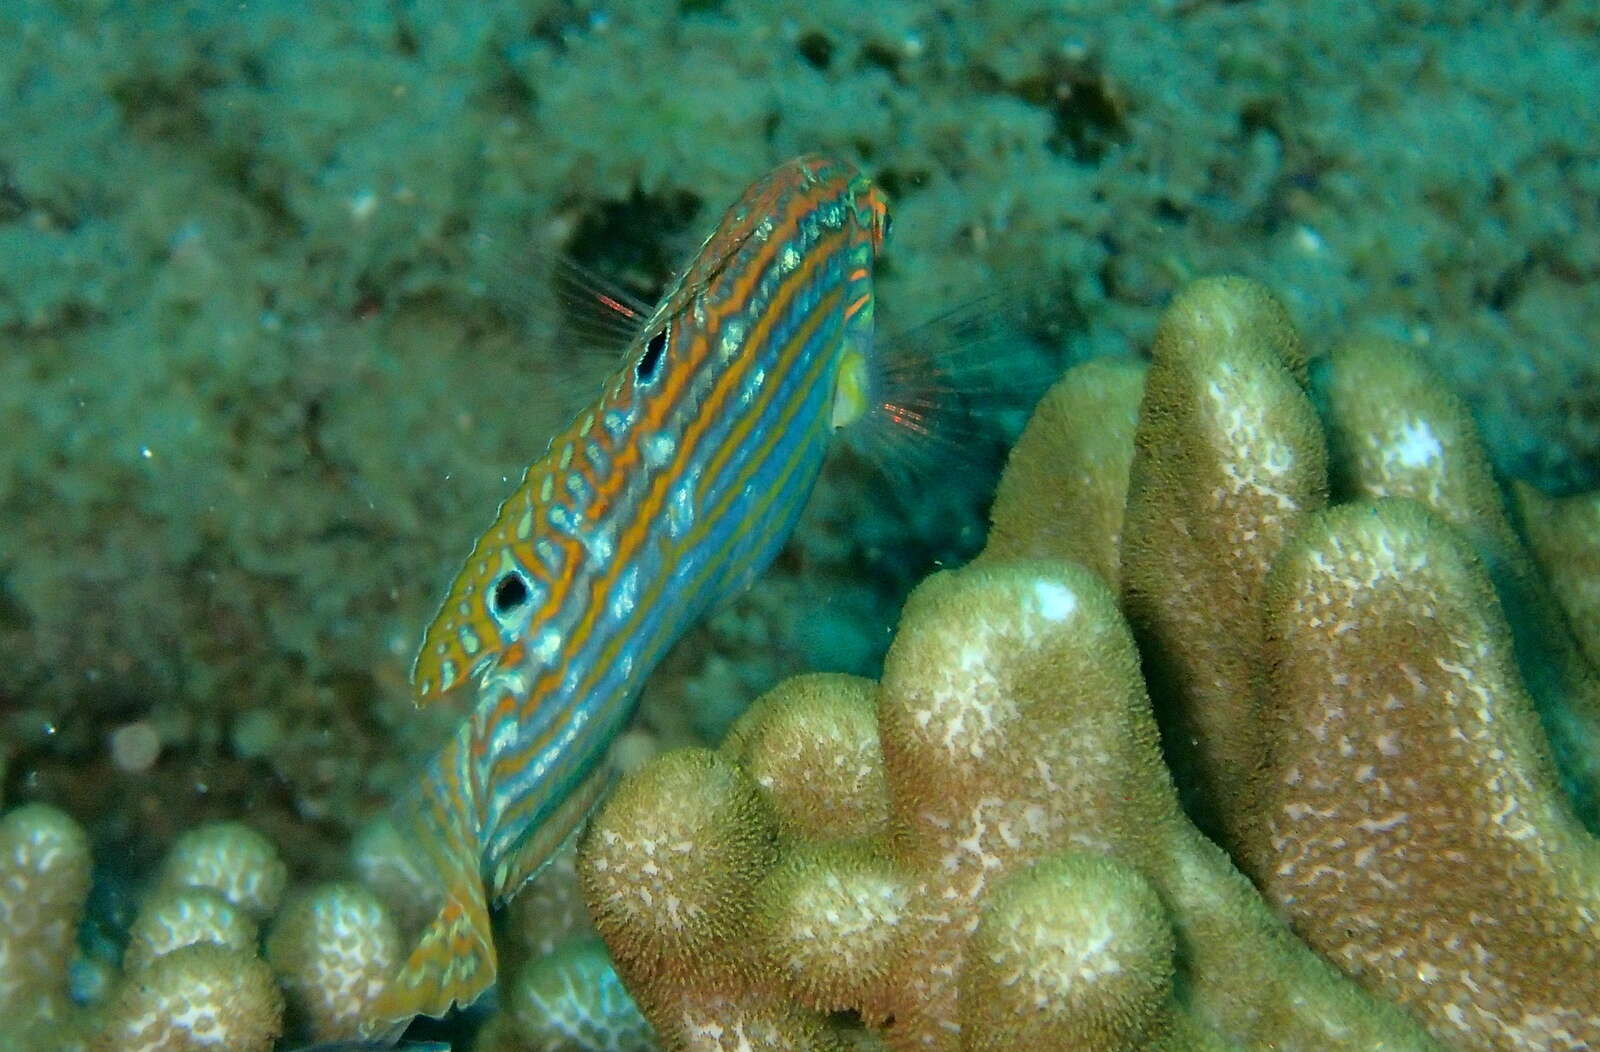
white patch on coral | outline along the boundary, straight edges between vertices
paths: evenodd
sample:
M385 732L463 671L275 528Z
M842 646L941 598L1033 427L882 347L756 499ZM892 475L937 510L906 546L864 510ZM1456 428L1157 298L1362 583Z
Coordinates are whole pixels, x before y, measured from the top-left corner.
M1404 423L1390 448L1390 459L1401 466L1409 468L1420 468L1440 458L1444 448L1425 421L1418 419Z
M1069 589L1057 582L1039 578L1034 584L1033 593L1040 615L1048 620L1057 622L1064 621L1073 615L1078 604L1077 596Z
M1227 482L1212 493L1219 506L1231 497L1248 496L1271 506L1262 508L1261 515L1271 518L1271 511L1291 512L1299 508L1299 502L1282 484L1297 467L1293 448L1277 437L1279 431L1270 419L1269 401L1262 396L1263 381L1260 377L1245 375L1229 363L1220 363L1217 376L1207 384L1206 392L1210 405L1210 416L1230 454L1220 465Z

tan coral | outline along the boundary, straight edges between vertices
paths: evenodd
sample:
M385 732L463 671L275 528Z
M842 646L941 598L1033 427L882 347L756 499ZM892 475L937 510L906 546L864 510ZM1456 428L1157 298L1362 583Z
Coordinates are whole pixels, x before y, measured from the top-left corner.
M145 966L156 958L188 945L206 942L254 953L258 939L258 927L249 916L213 891L202 888L158 888L145 899L130 929L123 964L125 970L133 971Z
M1271 558L1305 514L1325 505L1328 486L1323 436L1304 388L1306 356L1282 305L1261 285L1239 277L1196 281L1178 294L1158 326L1137 427L1122 545L1123 595L1128 617L1143 648L1152 695L1161 710L1177 779L1191 790L1185 801L1207 831L1237 847L1241 824L1248 821L1249 773L1259 753L1257 705L1260 594Z
M784 980L784 985L801 1005L820 1013L854 1010L863 1012L874 1022L883 1022L893 979L898 927L905 918L910 892L888 858L875 845L838 843L793 844L781 862L755 890L755 921L749 933Z
M808 1005L817 1047L833 1047L824 1011L850 1009L884 1030L891 1048L955 1049L967 1032L957 1001L970 938L995 887L1046 857L1072 847L1116 854L1135 866L1158 889L1193 968L1185 973L1184 1025L1287 1048L1430 1047L1421 1034L1381 1003L1368 1001L1289 936L1238 872L1183 819L1161 761L1133 646L1110 593L1094 574L1065 564L996 562L930 578L908 602L880 684L878 711L892 832L880 841L789 842L779 862L751 865L742 881L720 881L714 901L692 882L680 891L673 871L719 851L736 820L752 842L777 843L769 812L755 803L711 808L715 823L676 817L696 797L743 799L738 771L693 752L668 754L626 781L594 822L580 861L594 909L623 974L669 1048L722 1048L706 1039L708 1010L728 1028L747 1020L803 1028ZM640 908L618 903L649 903L651 917L670 902L674 916L716 913L715 942L695 941L694 967L683 964L681 924L662 934L623 919ZM784 725L764 702L733 733L742 753L762 755L764 733ZM829 804L811 774L785 767L819 808ZM776 776L765 791L781 797L790 785Z
M373 1007L400 963L400 935L390 914L373 892L358 884L332 884L318 887L292 900L277 917L267 944L267 957L311 1037L320 1042L358 1037L366 1025L375 1022Z
M1187 1009L1222 1035L1289 1048L1363 1047L1364 1042L1388 1041L1396 1048L1426 1044L1396 1015L1359 997L1279 927L1238 871L1182 817L1160 756L1134 647L1112 598L1096 575L1069 564L988 564L929 578L907 603L881 682L880 721L897 825L894 856L911 889L889 1009L897 1023L891 1035L897 1047L949 1048L954 999L967 934L993 881L1046 855L1069 847L1114 854L1134 864L1161 891L1192 967L1186 974Z
M1344 874L1360 875L1393 850L1374 846L1366 826L1321 825L1328 845L1368 845L1295 872L1316 879L1303 889L1283 871L1284 853L1300 851L1281 825L1285 791L1270 778L1303 771L1274 756L1264 781L1244 780L1242 806L1233 821L1237 849L1298 925L1316 923L1322 930L1316 945L1349 951L1339 958L1378 994L1406 1004L1436 996L1443 1004L1478 982L1499 988L1503 1007L1521 1000L1527 1018L1508 1024L1517 1011L1428 1019L1439 1035L1465 1047L1515 1047L1518 1040L1558 1047L1600 1004L1591 976L1593 944L1581 922L1589 907L1571 883L1600 885L1591 862L1593 841L1573 821L1571 807L1549 784L1548 747L1537 725L1528 732L1524 679L1544 692L1544 726L1555 733L1572 787L1582 800L1593 800L1592 678L1506 516L1469 417L1412 351L1366 340L1335 350L1326 373L1335 473L1343 497L1401 494L1420 500L1464 531L1494 573L1495 590L1479 579L1470 618L1434 598L1417 624L1449 627L1457 638L1499 648L1495 711L1506 711L1525 747L1491 749L1476 767L1497 772L1500 787L1519 779L1540 788L1518 804L1544 813L1525 851L1552 853L1545 861L1477 871L1470 857L1458 871L1476 873L1479 888L1507 888L1466 912L1493 930L1518 930L1528 917L1550 918L1554 935L1499 939L1495 955L1445 981L1429 969L1409 970L1398 961L1426 960L1434 947L1402 918L1431 917L1429 933L1457 925L1447 944L1470 939L1448 894L1433 902L1429 880L1414 875L1401 893L1372 906L1390 942L1379 952L1377 933L1345 924ZM1301 732L1317 724L1279 695L1284 671L1323 652L1312 631L1327 618L1297 623L1301 646L1243 651L1263 719L1254 730L1256 756L1270 755L1276 727ZM1587 566L1582 513L1587 498L1569 498L1558 508L1524 488L1522 506L1541 560L1568 597ZM1324 781L1344 785L1354 801L1373 778L1373 764L1341 744ZM1462 836L1501 805L1475 793L1470 778L1453 798L1454 835ZM1444 652L1422 646L1416 630L1406 630L1398 641L1420 647L1411 657L1412 676L1428 677ZM1373 646L1365 661L1352 650L1328 675L1349 680L1399 646ZM1522 629L1511 648L1493 602L1496 590L1515 606ZM1318 920L1301 919L1295 903L1326 894ZM1395 959L1388 967L1354 963L1369 952ZM1546 988L1528 976L1567 975L1569 980ZM1450 723L1436 733L1454 741L1469 731ZM1367 519L1352 511L1340 520L1350 527ZM1561 872L1571 875L1565 886L1548 878ZM1189 580L1174 575L1172 588L1187 588ZM1300 543L1292 534L1284 555Z
M667 1049L736 1050L743 1048L832 1048L823 1021L776 996L747 936L754 909L750 890L771 868L777 857L775 819L753 782L733 764L710 750L692 749L665 754L625 779L589 828L581 849L579 871L596 927L612 951L618 970Z
M1385 501L1325 511L1324 436L1304 391L1305 367L1282 309L1259 285L1229 278L1186 290L1162 325L1134 436L1098 435L1108 468L1091 482L1059 467L1093 445L1058 396L1007 474L1082 489L1088 508L1057 492L1041 498L1062 517L1019 514L1020 498L997 504L996 545L973 567L925 580L907 602L875 697L888 835L839 835L814 818L845 785L805 742L804 707L826 712L820 679L760 701L732 731L723 755L752 770L769 807L748 833L776 844L776 862L751 869L751 887L729 884L717 954L739 966L728 1025L806 1008L817 1026L852 1011L867 1027L818 1031L828 1041L927 1049L1238 1044L1286 1049L1436 1048L1402 1005L1454 1048L1583 1047L1600 1012L1595 845L1558 789L1518 658L1553 654L1549 711L1581 727L1585 665L1553 603L1538 608L1538 578L1502 508L1468 420L1414 357L1358 344L1335 353L1326 373L1341 494L1406 493L1435 507ZM1050 868L1069 851L1124 865L1153 892L1178 952L1169 1004L1160 1008L1162 930L1145 907L1114 959L1143 962L1130 993L1054 1022L1048 1016L1094 989L1071 985L1073 888ZM1305 938L1360 980L1353 984L1291 934L1261 895L1182 814L1159 750L1140 668L1151 669L1184 721L1165 728L1205 776L1211 819ZM673 1048L724 1047L679 1024L716 1003L699 973L681 968L642 1005ZM1586 536L1579 513L1523 500L1525 518L1546 514L1553 534L1535 547L1547 563ZM1074 540L1098 573L1055 562L1006 562L1001 551L1053 552L1063 545L1061 521L1100 535ZM1498 617L1497 588L1552 639L1524 648ZM628 822L643 829L690 791L659 795L660 783L632 797ZM1139 652L1101 578L1117 574L1105 551L1119 550L1124 602L1140 628ZM818 739L860 758L870 737L837 721ZM984 1014L1027 987L1039 1012L1009 1030L1014 1014ZM1498 572L1492 584L1437 515L1457 524ZM1127 517L1104 514L1129 461ZM640 886L670 901L673 884L658 867ZM649 937L618 956L660 962ZM986 987L983 970L998 961L1007 982ZM614 818L602 811L586 853ZM712 783L737 784L736 771L718 770ZM1096 387L1070 374L1063 389Z
M1071 370L1043 396L1012 451L996 492L990 530L981 558L1058 558L1079 563L1097 572L1114 590L1121 586L1121 540L1136 427L1145 374L1144 366L1130 361L1096 360Z
M268 1052L282 1030L283 999L265 962L247 952L202 942L176 950L125 976L107 1009L105 1025L92 1044L96 1052Z
M277 860L269 844L252 833L247 852L215 849L236 847L240 840L230 832L189 841L200 849L168 859L167 880L153 888L130 928L123 975L98 958L84 958L76 967L110 991L109 996L75 981L75 994L87 1002L83 1009L67 1000L67 971L88 889L90 862L86 836L65 814L37 803L11 812L0 825L0 984L0 991L20 1001L6 1005L0 1048L167 1052L213 1049L246 1052L269 1049L281 1031L282 1000L269 969L256 957L257 926L242 908L225 900L213 887L260 893L260 866L241 874L226 872L227 862ZM281 878L281 862L266 871L269 880ZM260 906L265 900L245 894L245 901Z
M720 751L737 762L768 794L780 836L819 841L864 839L882 835L887 829L888 813L875 710L875 685L869 680L844 675L816 674L793 677L776 687L751 707L731 730ZM771 791L777 784L784 787L782 794Z
M65 1019L72 1009L67 998L68 969L89 885L90 860L87 837L77 823L58 809L42 804L30 804L13 809L0 818L0 1019L13 1035L27 1035L36 1025L47 1029Z
M1414 498L1462 532L1489 569L1501 601L1513 612L1512 629L1525 684L1537 703L1567 790L1582 813L1600 813L1600 678L1572 635L1559 606L1514 529L1469 412L1411 347L1368 338L1336 347L1328 363L1329 431L1341 496L1347 499L1397 497ZM1581 564L1548 567L1557 588L1582 576ZM1530 499L1523 504L1534 512L1529 525L1543 521Z
M1448 527L1411 502L1388 501L1335 508L1306 526L1285 551L1270 579L1267 608L1272 707L1268 776L1263 780L1272 864L1264 873L1265 887L1309 942L1375 991L1407 1005L1453 1043L1470 1048L1578 1048L1600 1046L1600 844L1584 831L1560 793L1531 701L1519 682L1510 637L1490 583L1468 547Z
M1015 1049L1142 1050L1158 1052L1225 1048L1225 1043L1178 1011L1173 990L1176 944L1159 893L1133 868L1102 855L1071 852L1048 858L1001 883L987 900L971 940L968 965L962 971L960 1001L965 1047L976 1052L1008 1052Z
M169 852L159 878L162 886L172 888L194 887L211 889L231 903L258 918L264 918L276 910L287 884L287 870L270 841L247 825L237 822L212 822L188 831L180 837Z

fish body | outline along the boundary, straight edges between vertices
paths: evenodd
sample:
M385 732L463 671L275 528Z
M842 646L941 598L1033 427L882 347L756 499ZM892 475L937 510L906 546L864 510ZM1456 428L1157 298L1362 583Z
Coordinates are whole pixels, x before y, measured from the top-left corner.
M832 431L867 411L863 366L874 339L872 267L888 224L883 199L859 170L840 160L810 155L784 164L751 186L728 211L634 338L595 402L553 439L477 543L425 637L412 677L422 705L465 683L476 689L475 704L392 818L438 880L438 909L378 1009L389 1027L470 1003L495 980L496 959L489 931L488 901L510 897L579 826L607 787L606 751L633 714L643 681L674 641L712 606L745 588L784 545L816 480Z

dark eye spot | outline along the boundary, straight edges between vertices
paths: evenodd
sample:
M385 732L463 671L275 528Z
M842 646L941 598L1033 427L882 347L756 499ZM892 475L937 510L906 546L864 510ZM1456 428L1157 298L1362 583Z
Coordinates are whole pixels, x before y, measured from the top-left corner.
M882 239L886 241L889 239L892 229L892 215L886 211L884 214L882 224Z
M495 582L492 600L494 613L502 615L519 608L529 600L530 592L527 583L520 573L508 573Z
M646 345L645 351L638 363L636 373L639 382L647 383L653 380L659 367L666 343L666 330L662 329L652 335Z

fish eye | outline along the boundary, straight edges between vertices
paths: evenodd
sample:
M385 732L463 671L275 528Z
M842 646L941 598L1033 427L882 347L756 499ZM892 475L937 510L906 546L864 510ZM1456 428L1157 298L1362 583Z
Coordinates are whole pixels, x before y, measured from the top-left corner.
M497 617L503 617L515 611L529 601L532 595L527 582L521 573L513 571L505 574L496 581L492 593L492 610Z
M664 352L667 333L663 327L650 337L646 345L645 352L638 362L636 374L639 383L649 383L654 379Z

